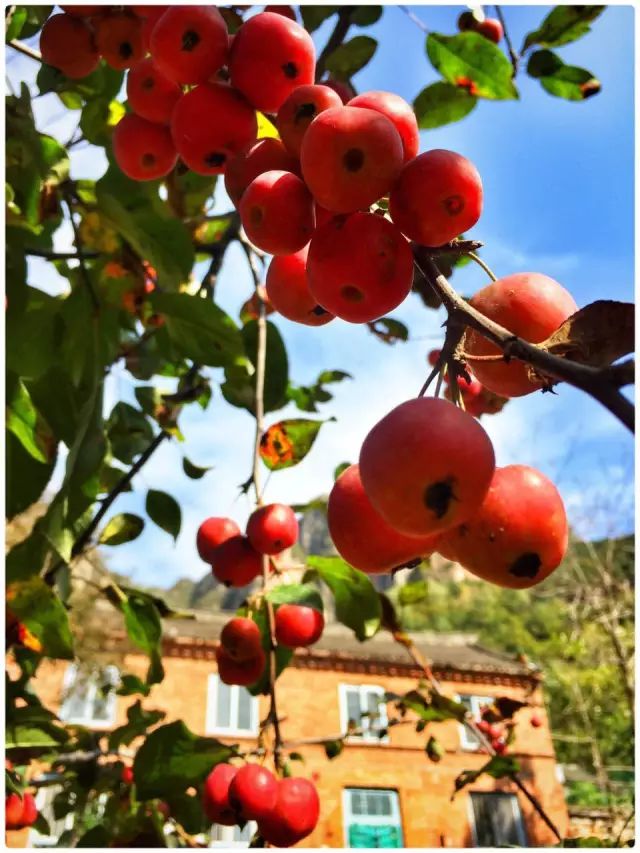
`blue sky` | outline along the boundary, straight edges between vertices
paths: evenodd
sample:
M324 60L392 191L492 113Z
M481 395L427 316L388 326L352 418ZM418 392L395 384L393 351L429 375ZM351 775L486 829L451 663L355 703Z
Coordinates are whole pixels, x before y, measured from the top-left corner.
M519 102L482 102L464 121L422 134L421 149L450 148L472 159L483 177L485 196L483 215L471 234L486 243L481 255L499 276L522 271L539 271L559 280L582 306L598 298L634 300L633 116L634 10L629 6L610 6L595 23L591 34L558 50L565 62L587 68L602 82L602 93L580 104L551 97L523 73L518 76ZM322 416L338 419L324 426L311 453L299 466L270 476L266 493L267 501L302 502L330 489L336 464L356 460L364 435L389 409L417 393L426 375L426 353L442 341L442 314L424 309L413 294L392 315L410 326L411 341L390 348L375 339L365 328L337 321L316 330L275 318L287 346L292 381L308 385L324 369L339 368L349 371L354 379L335 386L335 399L322 407ZM206 571L195 550L195 533L200 522L209 515L228 514L243 525L252 507L247 498L238 496L238 486L250 473L254 422L248 414L227 405L216 387L208 411L187 410L180 421L186 444L166 443L136 479L134 494L120 496L113 510L143 513L146 488L165 489L182 503L183 525L177 544L150 522L135 543L103 551L109 565L140 583L168 586L180 577L200 578ZM578 391L561 385L556 396L537 393L511 402L500 415L482 419L495 445L498 464L531 463L555 480L564 498L573 527L588 539L633 530L633 439L607 411ZM412 100L425 85L438 79L425 56L423 32L397 7L388 6L380 22L362 31L380 40L374 60L353 79L359 91L385 88ZM234 317L253 287L242 254L232 246L216 290L220 305ZM78 120L52 95L34 101L38 128L66 140ZM540 22L550 7L503 6L514 45ZM451 34L462 6L411 7L430 30ZM73 154L72 177L98 177L105 168L101 154L89 146ZM133 401L134 381L118 366L108 386L108 409L119 399ZM35 62L9 52L8 76L14 85L25 79L35 92ZM41 261L30 261L29 283L54 291L66 284ZM454 275L453 284L466 296L486 284L486 275L471 264ZM182 473L181 458L184 452L195 464L215 466L201 481L191 481ZM291 406L269 417L267 423L300 414ZM69 232L61 228L56 248L69 247ZM331 24L325 24L314 37L322 46ZM216 202L221 211L230 207L221 188ZM221 372L210 371L215 384Z

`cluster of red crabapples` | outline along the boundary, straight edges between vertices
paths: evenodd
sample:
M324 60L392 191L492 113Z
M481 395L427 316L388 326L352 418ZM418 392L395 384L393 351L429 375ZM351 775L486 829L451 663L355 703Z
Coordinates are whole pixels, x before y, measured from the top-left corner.
M360 450L359 464L348 467L335 482L328 501L328 526L335 546L345 560L362 571L375 574L414 564L435 551L458 563L478 577L508 588L526 588L542 582L563 560L568 541L568 525L563 502L554 484L540 472L524 464L496 467L493 446L485 430L471 414L443 399L419 397L398 405L371 429ZM535 273L521 273L492 282L473 296L471 303L479 311L526 340L540 342L553 333L578 308L570 294L551 278ZM465 339L465 354L473 366L471 380L490 392L505 398L527 395L541 387L540 381L521 362L476 358L497 355L499 349L473 330Z
M296 543L298 532L298 523L292 508L282 504L270 504L256 509L249 518L244 537L235 522L229 518L213 517L206 519L199 527L196 543L200 557L211 566L214 578L228 586L244 587L262 574L263 559L269 559ZM257 682L265 669L266 657L259 626L252 618L234 617L223 628L216 654L219 676L224 683L247 686ZM292 648L313 645L321 636L324 626L323 614L311 606L282 603L275 609L275 640L280 645Z
M32 826L38 818L38 812L34 797L30 792L23 792L23 794L11 793L6 795L5 800L5 822L7 830L14 830Z
M494 18L485 18L481 20L475 15L473 11L465 11L459 17L457 22L458 28L461 32L470 31L474 31L497 44L502 40L504 33L503 27L500 21Z
M203 808L209 819L218 824L231 826L251 820L257 821L259 833L265 841L277 847L290 847L309 835L317 825L320 805L317 791L313 783L306 779L298 777L277 778L267 767L251 763L238 767L225 763L216 765L205 781L203 792Z

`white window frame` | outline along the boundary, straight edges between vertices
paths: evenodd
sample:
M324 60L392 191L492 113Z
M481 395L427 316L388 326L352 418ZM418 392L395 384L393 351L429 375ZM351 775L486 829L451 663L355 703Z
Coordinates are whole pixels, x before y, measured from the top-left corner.
M386 690L380 685L339 683L339 703L341 731L346 734L348 730L349 718L347 696L347 691L357 691L359 695L361 712L366 705L363 701L363 697L368 693L374 693L383 698ZM366 730L371 721L370 716L360 719L359 726L365 728L362 734L350 735L345 738L348 743L366 743L381 744L390 742L388 734L380 737L374 732ZM379 715L377 720L376 731L380 729L386 729L388 725L387 704L383 701L378 705Z
M258 698L250 695L250 729L241 729L234 726L225 727L217 724L217 709L218 687L220 681L218 673L213 673L208 676L205 728L206 734L217 734L235 736L244 736L253 737L258 734L259 716ZM237 720L240 689L239 685L230 685L230 721Z
M511 804L518 839L517 844L521 847L527 847L527 840L522 813L517 795L509 792L481 791L468 791L467 802L467 808L472 839L472 846L478 848L478 840L472 794L477 795L508 798ZM489 848L480 848L483 849L491 849Z
M61 720L67 723L82 725L88 728L97 729L109 729L113 727L116 721L117 701L115 690L109 691L106 700L107 718L103 720L96 720L84 714L80 717L72 717L67 715L64 709L65 703L69 700L80 669L77 664L73 663L66 668L62 686L62 698L58 715ZM96 673L91 673L88 677L88 685L87 698L85 704L85 711L93 706L98 688ZM109 665L102 668L114 687L119 682L119 669L113 665Z
M400 828L401 842L404 846L404 831L401 816L399 794L397 790L389 788L373 788L345 787L342 792L344 847L349 849L349 829L352 823L365 822L370 825L377 825L386 826L392 824L396 825ZM351 808L351 794L354 792L364 793L389 794L392 806L391 815L384 816L378 815L353 815Z
M209 848L223 848L227 849L234 848L248 848L251 840L257 829L257 823L254 821L248 821L245 828L248 830L249 840L245 841L234 840L235 831L240 827L236 826L226 826L219 824L213 824L211 828L211 838L208 844ZM214 834L220 837L214 838Z
M469 700L470 707L469 711L474 719L479 717L483 708L493 703L495 697L491 696L470 694L456 694L455 699L462 704L463 698ZM473 739L465 724L459 723L460 744L461 748L466 751L477 751L481 745L474 737Z

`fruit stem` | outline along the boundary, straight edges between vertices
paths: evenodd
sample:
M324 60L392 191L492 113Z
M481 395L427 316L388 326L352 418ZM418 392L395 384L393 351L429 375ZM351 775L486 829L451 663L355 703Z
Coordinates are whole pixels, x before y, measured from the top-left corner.
M515 77L518 71L519 61L519 56L514 49L513 44L510 38L503 13L500 5L495 5L496 14L502 26L505 40L513 68L513 72L512 76Z
M470 258L475 262L485 271L492 281L496 281L499 279L497 277L485 262L475 253L475 252L471 251L466 254Z
M34 60L42 63L43 61L42 57L40 53L17 39L9 41L9 45L17 51Z

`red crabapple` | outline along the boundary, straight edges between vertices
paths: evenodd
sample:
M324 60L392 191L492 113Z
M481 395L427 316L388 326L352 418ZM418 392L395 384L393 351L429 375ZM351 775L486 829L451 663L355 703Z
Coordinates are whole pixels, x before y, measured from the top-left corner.
M338 94L325 85L301 85L293 91L284 102L278 112L276 123L282 142L291 154L299 158L301 150L303 138L308 127L318 114L332 107L342 106L342 102Z
M259 820L269 816L275 807L278 796L278 781L268 768L255 764L245 764L235 775L229 786L229 801L243 820Z
M9 793L5 799L5 821L7 830L18 829L23 826L22 819L24 806L23 801L17 793Z
M241 198L249 184L257 177L267 171L276 170L297 173L299 167L296 159L288 153L281 141L272 137L267 137L258 140L246 151L241 152L229 159L224 174L225 189L234 205L238 207Z
M441 349L434 349L428 353L427 359L429 366L435 367L440 357L441 353Z
M132 67L127 76L127 99L132 110L138 115L150 121L162 124L169 124L174 107L182 93L181 87L176 83L165 76L156 66L151 58L147 57Z
M448 559L458 562L476 576L503 587L518 589L529 588L541 582L561 563L566 551L568 540L568 524L562 499L553 483L536 469L522 465L512 465L496 469L489 489L477 511L461 525L443 535L438 545L439 552Z
M198 530L196 541L197 548L200 558L205 562L210 564L213 562L215 550L224 542L233 537L240 535L240 529L236 523L231 519L222 517L211 517L202 522Z
M123 766L121 773L121 781L126 785L132 785L134 781L134 776L132 767L127 766Z
M228 586L239 587L245 586L261 574L262 570L262 562L261 555L255 551L247 538L237 534L223 542L215 551L212 562L212 571L215 578L220 582Z
M220 641L226 653L237 662L243 662L256 657L262 647L260 631L256 622L249 618L243 617L234 617L224 627L221 632Z
M532 715L530 719L530 723L532 727L537 728L542 726L542 722L541 718L537 715Z
M99 18L96 27L96 44L99 52L105 61L114 69L121 70L129 68L141 60L144 55L144 49L142 33L142 20L126 12L111 12Z
M166 176L174 167L177 161L177 153L168 128L162 125L150 122L134 113L130 113L125 115L115 127L112 137L113 154L120 169L130 178L138 181L153 180Z
M279 14L263 12L244 22L235 36L230 54L229 69L232 84L240 90L256 109L269 113L276 113L292 91L299 86L313 83L315 70L315 50L311 36L303 27Z
M320 803L317 791L312 782L298 777L290 777L278 780L277 800L271 813L259 821L259 832L266 841L277 847L289 847L311 834L317 825L320 808Z
M150 46L151 36L156 24L162 15L171 7L167 6L146 6L142 7L145 11L145 15L137 11L138 16L142 18L142 36L145 53L150 53Z
M417 122L415 114L410 105L401 97L393 93L382 91L369 91L358 95L348 102L348 106L366 108L379 112L391 121L400 135L402 141L404 154L404 164L418 156L420 142Z
M572 295L553 279L538 273L516 273L497 280L476 293L471 300L471 305L490 319L506 328L515 335L531 343L540 343L550 336L568 317L578 310ZM507 364L503 359L487 362L470 359L471 368L481 383L496 394L508 397L521 396L543 388L543 382L531 377L526 365L512 358ZM500 355L502 350L471 329L465 337L465 350L472 356Z
M43 27L40 36L40 50L44 62L63 72L66 76L72 79L80 79L86 76L96 69L100 60L100 55L95 45L93 33L85 21L68 14L57 14L48 18Z
M183 94L175 106L171 121L171 132L177 151L188 167L199 174L222 174L231 156L248 149L255 140L257 132L257 120L255 112L238 91L223 83L200 85Z
M503 37L504 33L502 25L498 19L488 18L476 25L475 31L497 44L500 42Z
M204 782L202 794L202 802L203 810L210 821L226 826L233 826L237 824L238 820L237 814L229 802L229 787L239 768L226 763L220 763L215 766Z
M335 213L347 213L368 207L389 192L401 173L403 159L403 146L401 137L392 122L378 111L368 109L345 106L331 108L320 113L304 134L301 152L302 174L313 196L320 205Z
M410 562L416 561L433 553L437 546L438 536L412 537L393 529L374 508L365 492L360 478L358 465L350 465L336 480L329 496L327 514L329 531L334 545L342 558L356 568L369 574L385 573Z
M271 555L277 554L290 547L297 541L298 533L298 521L291 507L281 504L275 503L260 507L253 512L248 521L246 530L247 536L255 550L262 554Z
M290 6L284 5L267 5L264 9L265 12L269 12L282 15L290 19L290 20L297 21L294 9Z
M476 168L468 159L451 151L435 149L419 155L405 166L390 194L389 209L392 220L408 238L420 244L435 247L447 243L476 224L481 214L483 194L481 178Z
M72 5L66 6L59 6L64 12L75 17L81 17L86 18L101 13L105 7L100 5Z
M494 750L496 754L501 755L506 754L508 747L505 741L500 738L496 738L491 741L491 745Z
M287 255L295 253L307 245L314 230L315 220L313 199L303 181L293 173L277 170L272 170L257 176L244 192L238 208L243 226L251 242L260 249L272 255Z
M275 612L275 633L278 644L292 648L299 647L304 647L314 644L321 636L324 626L324 618L321 612L312 607L293 604L281 604Z
M218 646L215 652L219 676L222 682L228 685L249 686L257 682L263 673L267 657L262 649L253 657L241 662L232 658L223 646Z
M345 105L356 95L355 91L350 83L332 78L327 78L319 84L327 87L333 90L340 97L343 104Z
M308 252L307 273L310 291L314 297L326 310L349 322L360 323L375 320L396 307L405 299L411 289L413 278L413 257L409 244L397 228L384 217L368 213L355 213L346 217L336 217L314 233Z
M150 37L150 52L157 65L167 77L181 84L191 84L204 83L227 62L228 46L228 35L226 23L216 6L177 5L168 7L167 11L157 20ZM208 118L203 114L202 120Z
M297 253L274 257L269 266L266 278L266 290L271 305L283 316L290 320L311 326L321 326L333 320L334 316L320 306L310 292L307 278L306 267L308 248L306 246Z
M396 529L408 535L429 535L460 524L476 512L489 489L495 466L493 446L486 432L476 420L446 400L422 397L408 401L396 407L372 428L362 445L359 462L362 484L375 509Z

